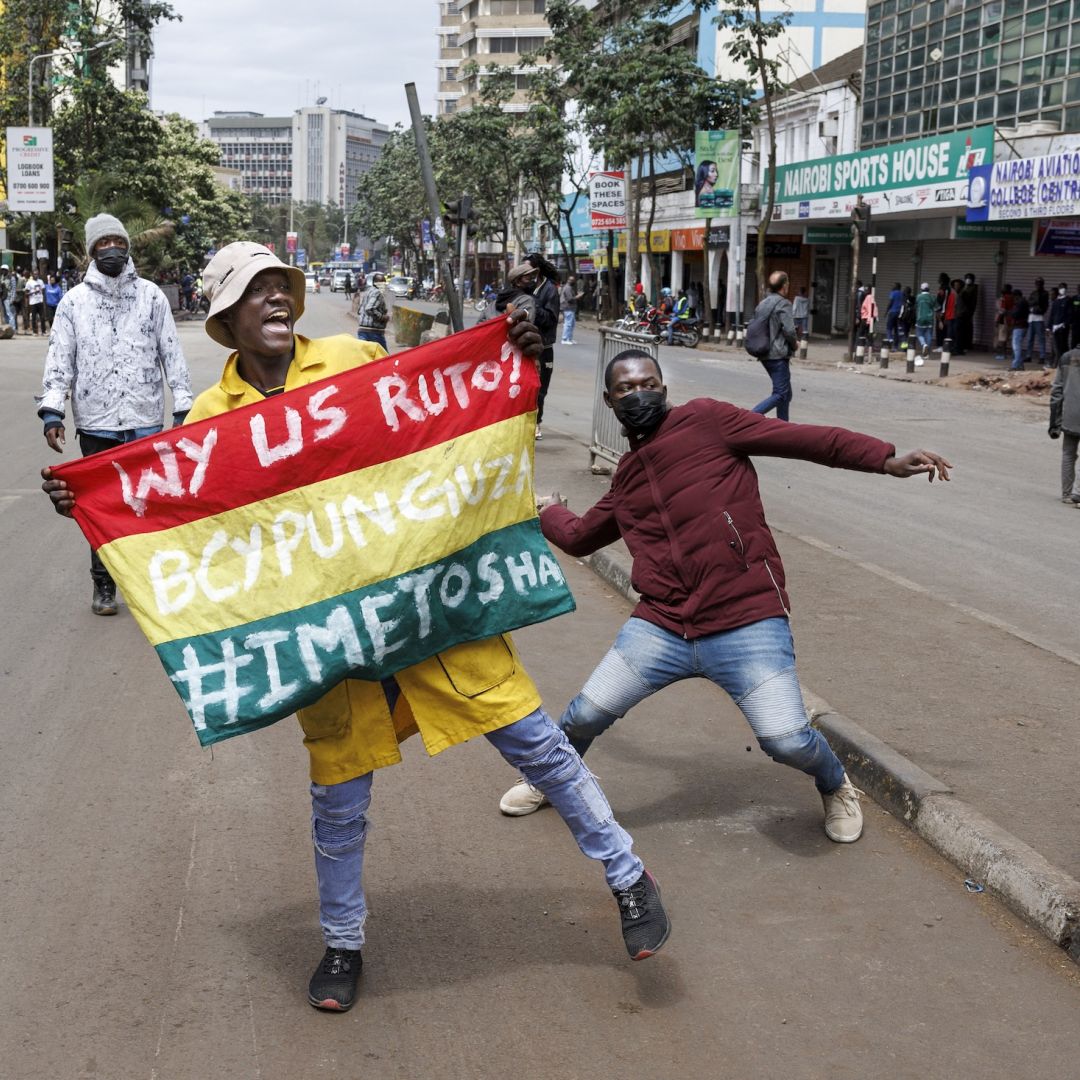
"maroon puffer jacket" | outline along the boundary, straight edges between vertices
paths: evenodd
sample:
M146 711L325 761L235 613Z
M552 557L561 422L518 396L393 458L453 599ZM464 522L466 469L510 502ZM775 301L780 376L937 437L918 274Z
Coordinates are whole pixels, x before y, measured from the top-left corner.
M581 518L562 506L547 507L540 516L544 537L569 554L582 557L622 537L633 557L632 584L642 596L634 615L690 639L789 613L783 567L760 500L757 475L749 455L757 454L802 459L834 467L880 473L896 448L876 438L837 427L791 424L712 399L697 399L671 409L656 432L622 457L608 493Z

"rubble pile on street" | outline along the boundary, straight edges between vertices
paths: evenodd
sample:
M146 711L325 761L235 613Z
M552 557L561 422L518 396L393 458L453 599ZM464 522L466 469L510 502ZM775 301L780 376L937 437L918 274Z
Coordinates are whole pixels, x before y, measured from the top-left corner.
M1048 397L1055 374L1053 370L1043 368L1030 371L993 373L967 372L940 379L940 384L970 390L996 392L1006 396L1021 395L1028 397Z

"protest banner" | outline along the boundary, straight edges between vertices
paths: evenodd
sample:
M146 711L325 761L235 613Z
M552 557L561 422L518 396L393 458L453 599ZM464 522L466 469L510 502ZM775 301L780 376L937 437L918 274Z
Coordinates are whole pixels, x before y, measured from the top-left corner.
M345 677L378 680L462 642L481 639L568 612L575 606L557 562L539 532L532 478L538 371L507 340L505 322L498 320L244 407L54 468L75 494L75 519L112 574L179 693L203 746L265 726L316 700Z

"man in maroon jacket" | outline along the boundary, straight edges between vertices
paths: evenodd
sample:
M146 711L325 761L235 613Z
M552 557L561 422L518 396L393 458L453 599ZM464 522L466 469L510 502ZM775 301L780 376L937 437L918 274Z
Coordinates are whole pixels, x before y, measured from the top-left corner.
M658 364L647 355L630 349L613 358L605 374L605 401L623 424L631 446L617 468L609 492L581 518L554 500L540 515L544 537L572 556L582 557L622 537L633 556L632 582L642 598L610 649L562 716L561 726L581 755L594 739L645 697L682 678L705 677L725 689L742 711L767 755L813 776L824 803L826 835L838 844L857 841L863 829L857 793L825 738L809 724L798 681L781 560L764 515L751 454L803 459L828 466L907 477L922 474L947 480L951 465L937 454L919 450L897 458L894 445L843 428L792 424L711 399L696 399L676 408L669 405ZM543 794L521 779L503 797L499 809L512 817L530 813L545 803Z

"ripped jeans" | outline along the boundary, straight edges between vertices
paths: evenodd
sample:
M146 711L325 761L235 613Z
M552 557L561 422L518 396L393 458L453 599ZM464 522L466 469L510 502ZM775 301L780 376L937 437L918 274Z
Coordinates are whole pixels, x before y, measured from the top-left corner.
M616 822L603 791L558 727L542 708L508 726L486 734L485 738L534 786L543 791L568 826L584 855L602 862L609 887L623 890L640 878L644 865L632 851L632 839ZM323 934L327 947L359 949L365 940L364 928L367 912L362 876L373 773L334 785L311 785L313 840Z
M820 792L828 794L840 788L845 770L821 733L809 725L796 672L793 642L787 618L775 617L689 641L643 619L631 618L621 629L613 645L564 713L560 724L582 756L596 738L635 705L672 682L695 677L707 678L728 693L749 723L762 750L773 759L812 775Z

